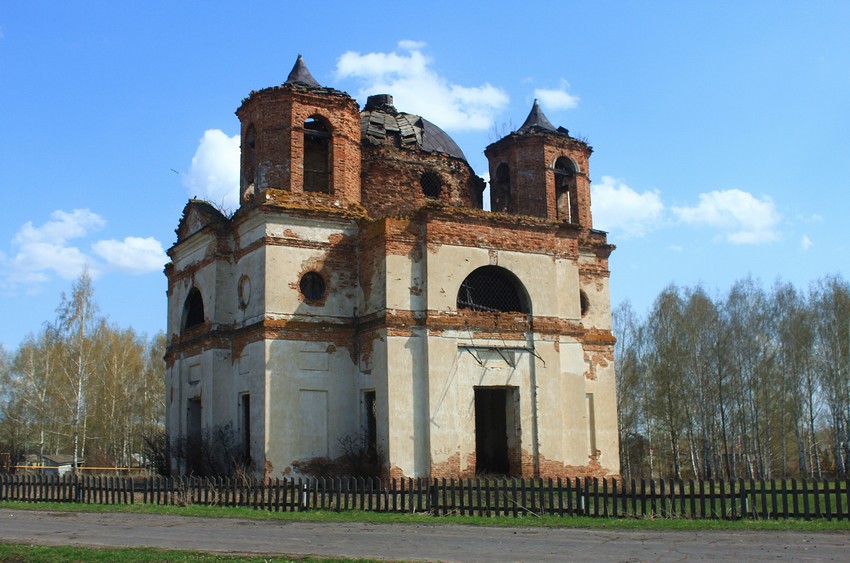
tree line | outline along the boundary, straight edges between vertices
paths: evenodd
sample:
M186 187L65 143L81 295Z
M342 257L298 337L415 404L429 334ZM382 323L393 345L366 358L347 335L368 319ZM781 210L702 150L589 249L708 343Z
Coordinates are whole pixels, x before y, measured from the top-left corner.
M737 281L725 295L712 296L701 286L683 288L672 285L662 291L644 318L637 316L628 302L616 307L613 316L616 350L621 472L625 478L847 478L850 473L850 284L840 276L826 276L814 282L806 292L779 280L768 291L750 277Z
M751 278L739 279L725 295L711 295L701 286L682 288L672 285L663 290L642 319L626 301L613 311L616 345L618 420L622 477L628 478L728 478L850 477L850 284L839 276L826 276L802 292L789 283L777 282L768 291ZM111 325L97 310L90 276L85 271L61 300L55 320L10 353L0 349L0 465L17 465L27 455L68 454L90 466L121 467L136 466L151 449L147 439L162 439L164 424L164 333L151 338Z
M137 466L142 462L146 448L145 438L161 434L164 426L164 369L165 336L162 332L150 339L133 331L113 326L99 314L94 298L91 276L85 270L73 284L69 295L62 294L55 321L46 325L39 333L26 338L15 351L0 353L0 464L13 466L22 463L26 455L35 454L40 461L44 455L61 454L73 456L75 466L84 459L86 466L115 467Z

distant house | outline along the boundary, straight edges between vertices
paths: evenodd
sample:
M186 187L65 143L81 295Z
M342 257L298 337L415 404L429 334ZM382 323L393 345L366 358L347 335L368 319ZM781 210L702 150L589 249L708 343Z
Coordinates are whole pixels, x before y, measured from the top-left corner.
M43 462L44 474L51 475L56 475L63 476L73 470L73 455L56 454L54 455L47 455L43 456ZM84 465L84 460L78 458L78 466Z

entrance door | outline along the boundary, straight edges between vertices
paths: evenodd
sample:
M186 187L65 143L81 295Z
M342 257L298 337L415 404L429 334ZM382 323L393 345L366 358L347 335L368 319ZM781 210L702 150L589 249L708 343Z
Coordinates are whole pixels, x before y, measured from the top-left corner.
M508 424L509 388L493 387L475 387L475 424L476 446L476 473L481 473L505 475L509 474L508 439Z

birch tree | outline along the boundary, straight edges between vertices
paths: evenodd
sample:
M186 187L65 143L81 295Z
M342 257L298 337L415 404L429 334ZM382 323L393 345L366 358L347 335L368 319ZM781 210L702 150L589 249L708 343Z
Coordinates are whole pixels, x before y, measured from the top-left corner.
M63 294L61 303L57 310L57 319L53 331L63 339L64 352L60 368L67 382L67 394L64 401L70 412L72 444L73 470L77 472L86 437L87 411L86 395L88 381L94 369L93 349L95 341L97 325L96 319L97 311L93 299L93 288L91 276L86 268L73 284L70 296Z

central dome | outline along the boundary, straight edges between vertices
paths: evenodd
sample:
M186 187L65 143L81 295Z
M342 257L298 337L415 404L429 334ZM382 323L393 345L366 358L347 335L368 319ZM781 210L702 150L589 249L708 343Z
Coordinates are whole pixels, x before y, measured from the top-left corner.
M393 144L403 148L420 149L427 152L439 152L466 161L465 156L459 146L443 130L420 116L397 111L393 104L392 96L384 94L369 96L365 107L360 116L361 136L363 143L378 145Z

